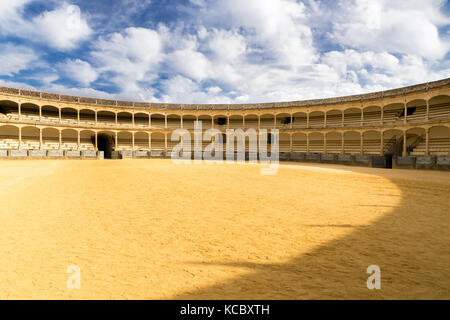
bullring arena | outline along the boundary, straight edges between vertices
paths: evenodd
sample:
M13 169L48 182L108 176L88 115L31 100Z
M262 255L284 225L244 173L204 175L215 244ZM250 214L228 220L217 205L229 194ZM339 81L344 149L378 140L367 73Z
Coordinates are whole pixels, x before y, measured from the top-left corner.
M131 102L68 96L9 88L0 88L0 155L5 161L0 161L0 299L32 298L81 299L442 299L450 297L450 216L450 172L450 78L439 81L389 91L338 98L293 102L239 105L189 105ZM179 127L192 130L196 120L202 121L203 129L215 128L224 133L230 128L279 129L279 151L280 165L277 175L260 175L259 164L194 164L175 164L168 157L176 142L171 141L171 132ZM381 270L381 290L368 290L366 268L377 264ZM74 265L80 267L81 287L75 290L67 287L67 268Z

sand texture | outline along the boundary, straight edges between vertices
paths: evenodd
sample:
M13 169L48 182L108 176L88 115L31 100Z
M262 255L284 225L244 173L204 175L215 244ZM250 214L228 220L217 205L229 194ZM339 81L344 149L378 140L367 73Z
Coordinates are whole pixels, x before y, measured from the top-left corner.
M0 161L0 299L277 299L450 299L450 173L433 171L386 170L327 165L282 165L277 176L262 176L258 165L227 164L176 165L168 160L68 161ZM368 265L378 265L381 269L381 290L368 290L366 285ZM67 267L75 264L81 269L81 287L78 291L67 288Z

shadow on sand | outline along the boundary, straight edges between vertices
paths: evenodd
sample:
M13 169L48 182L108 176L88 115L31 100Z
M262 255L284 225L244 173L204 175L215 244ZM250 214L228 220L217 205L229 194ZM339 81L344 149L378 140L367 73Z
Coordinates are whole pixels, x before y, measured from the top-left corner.
M298 256L283 264L254 264L245 262L223 263L211 264L232 267L243 267L249 269L246 274L223 282L172 297L174 299L418 299L450 299L450 174L446 172L427 172L411 171L411 180L404 172L373 169L373 174L385 177L398 186L402 195L400 204L387 214L370 225L306 225L305 228L349 228L350 234L328 243L308 253ZM381 290L368 290L366 284L368 275L366 271L369 265L378 265L381 269ZM344 168L348 171L361 172L358 168ZM384 192L389 197L389 189Z

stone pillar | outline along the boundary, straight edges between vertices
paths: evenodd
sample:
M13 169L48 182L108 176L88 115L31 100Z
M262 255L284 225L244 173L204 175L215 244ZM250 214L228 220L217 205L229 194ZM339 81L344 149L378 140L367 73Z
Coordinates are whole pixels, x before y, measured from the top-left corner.
M18 146L18 150L21 150L22 148L22 129L21 127L17 128L19 129L19 137Z
M364 149L363 138L363 134L361 131L360 136L360 154L363 155L364 153Z
M290 125L290 129L293 129L293 123L294 117L293 119L293 114L291 114L291 120Z
M326 134L324 134L324 154L327 154L327 141Z
M165 128L167 128L167 115L165 115ZM197 119L198 119L198 118L197 117Z
M180 119L181 123L181 128L183 128L183 116L182 114ZM214 122L214 117L213 119L213 124Z
M132 116L132 127L135 127L135 115L133 111Z
M365 126L364 125L364 109L361 109L361 127Z
M212 115L211 124L211 128L214 128L214 118Z
M168 142L167 133L165 133L165 152L167 153L168 146Z
M116 111L115 116L115 126L119 125L118 124L118 115Z
M429 119L429 113L430 109L429 100L427 97L426 104L427 102L426 109L426 121L430 120Z
M277 122L276 119L277 121L277 117L275 114L274 117L274 126L275 130L277 126Z
M60 106L58 107L59 119L60 124L62 120L62 111Z
M344 132L341 132L341 153L344 154L345 154L345 141Z
M148 133L149 140L148 142L150 153L151 151L151 133Z
M242 127L243 131L245 128L245 116L243 116L243 123L242 121L243 125L243 129Z
M430 152L429 151L429 128L427 128L426 130L425 128L426 136L426 147L425 156L429 156Z
M380 155L383 156L384 156L384 134L385 133L381 132L380 139Z
M381 117L380 122L383 127L384 121L384 106L382 106L381 109Z
M345 111L342 112L342 116L341 127L343 128L345 124Z
M307 128L309 128L310 117L310 113L308 111L307 116Z
M42 106L39 106L39 120L41 123L42 119Z
M403 154L402 154L405 158L407 155L407 135L405 130L403 133Z
M59 130L59 148L57 149L61 150L62 148L62 132L63 131Z
M307 140L306 138L307 142L307 146L306 151L309 155L309 134L306 134Z
M81 110L77 109L77 120L78 126L80 123L80 111Z
M19 101L18 106L18 115L20 121L21 119L21 104Z
M324 112L324 128L328 127L327 126L327 114L328 113Z
M407 121L407 104L405 100L404 109L404 122L406 125Z
M258 132L259 132L261 128L260 127L261 117L262 116L258 115Z
M293 136L294 135L290 134L290 153L293 153Z
M43 146L42 131L44 130L41 128L40 127L39 132L40 136L39 137L40 141L39 139L39 150L42 150Z
M95 115L95 124L97 124L98 115L97 114L97 110L94 111Z
M78 132L77 130L77 150L80 151L80 135L81 135L79 130Z
M98 151L98 135L96 131L95 134L95 151Z
M136 150L135 149L135 132L132 132L132 151Z
M118 146L119 148L118 143L118 132L115 132L115 151L118 151Z

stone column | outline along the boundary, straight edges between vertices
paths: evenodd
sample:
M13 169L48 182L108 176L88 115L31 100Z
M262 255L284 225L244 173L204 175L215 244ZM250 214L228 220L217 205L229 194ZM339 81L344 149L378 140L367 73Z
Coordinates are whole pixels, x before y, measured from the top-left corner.
M150 153L151 151L151 133L148 133L149 140L148 142Z
M324 112L324 128L328 127L327 126L327 114L328 113Z
M165 115L165 128L167 128L167 115Z
M21 119L21 104L19 101L18 106L18 115L20 121Z
M425 156L429 156L430 152L429 151L429 128L427 128L426 130L425 128L426 134L426 147Z
M403 157L407 156L407 135L405 130L403 133Z
M293 123L294 117L293 119L293 114L291 114L290 129L293 129Z
M306 151L309 155L309 134L306 134L307 140L306 138L307 142L307 146Z
M165 152L167 153L168 146L168 142L167 133L165 133Z
M95 134L95 151L98 151L98 135L96 131Z
M404 108L404 122L406 125L407 121L407 104L405 101Z
M293 153L293 136L294 135L290 134L290 153Z
M17 128L19 129L19 137L18 146L18 150L21 150L22 148L22 129L21 127Z
M42 119L42 106L39 106L39 120L41 123Z
M361 131L360 136L360 154L363 155L364 153L364 149L363 138L363 134Z
M39 150L42 150L43 146L42 132L43 130L41 127L39 133L40 134L39 139L40 139L39 142Z
M307 113L307 126L305 127L309 128L310 117L310 113Z
M380 155L383 156L384 156L384 134L385 133L381 132L380 139Z
M77 131L77 150L80 151L80 135L81 135L80 131Z
M118 143L118 132L115 132L115 151L118 151L118 146L119 148Z
M259 132L261 128L260 127L261 121L261 117L262 116L258 115L258 132Z
M118 114L116 111L115 116L115 126L119 125L118 124Z
M132 151L136 150L135 149L135 132L132 132Z
M132 127L135 127L135 115L133 111L132 116Z
M59 119L60 124L62 120L62 111L60 106L58 107Z
M276 119L277 121L277 117L275 114L274 117L274 126L275 130L277 126L277 122Z
M430 109L429 100L427 97L426 104L427 102L426 109L427 107L426 112L426 121L430 120L429 119L429 113Z
M325 133L324 136L324 154L327 154L327 138Z
M383 127L384 121L384 106L382 106L381 109L381 117L380 122Z
M345 154L345 141L344 132L341 132L341 153L344 154Z
M63 149L62 148L62 132L63 131L59 130L59 150Z
M361 127L365 126L364 125L364 109L361 109Z
M95 124L97 124L98 115L97 114L97 110L94 111L95 115Z
M81 110L77 109L77 122L79 126L80 124L80 111Z

